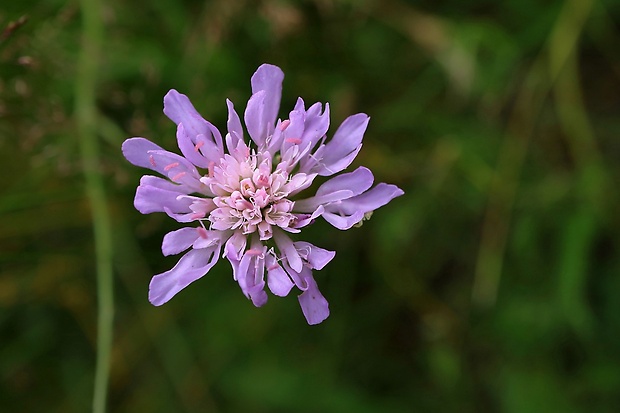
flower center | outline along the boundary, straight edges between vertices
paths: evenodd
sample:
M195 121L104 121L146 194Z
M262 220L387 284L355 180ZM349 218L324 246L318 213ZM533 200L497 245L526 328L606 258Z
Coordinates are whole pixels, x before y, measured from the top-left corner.
M266 240L272 238L272 226L287 228L295 221L295 216L291 212L294 203L286 198L291 190L289 183L289 175L285 168L277 168L272 172L272 156L267 152L256 154L248 154L243 157L234 157L230 155L225 155L218 164L210 168L209 174L200 180L209 187L216 196L212 199L215 207L208 216L212 229L221 230L234 230L241 229L244 234L250 234L258 231L261 240Z

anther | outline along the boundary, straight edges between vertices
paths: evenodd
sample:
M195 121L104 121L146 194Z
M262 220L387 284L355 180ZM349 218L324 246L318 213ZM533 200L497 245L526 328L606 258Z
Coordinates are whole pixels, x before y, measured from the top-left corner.
M197 153L198 152L200 148L204 145L204 141L200 141L195 145L194 149Z
M287 120L282 121L279 127L281 131L283 131L289 126L290 122L291 121L287 119Z
M149 160L150 164L154 167L156 167L156 163L154 158L153 155L149 155Z
M292 143L297 145L301 143L303 141L299 138L287 138L286 140L285 138L285 142L290 143Z
M174 168L178 166L179 166L179 162L174 162L164 167L164 171L169 171L169 170Z
M246 251L246 255L247 254L251 256L259 256L263 254L264 253L260 250L254 249L250 249Z
M181 172L171 178L172 181L177 181L181 178L186 175L186 172Z
M273 264L273 265L268 267L267 269L268 271L272 271L280 267L279 266L278 264Z

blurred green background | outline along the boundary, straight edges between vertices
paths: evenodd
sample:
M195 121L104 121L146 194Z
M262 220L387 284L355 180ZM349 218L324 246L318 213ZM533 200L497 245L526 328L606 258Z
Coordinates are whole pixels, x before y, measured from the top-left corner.
M112 412L620 412L620 183L620 0L406 1L402 0L150 1L110 0L97 15L104 27L100 60L96 62L96 96L85 98L96 108L97 164L89 166L103 178L113 240L115 315L108 411ZM330 305L332 316L319 326L307 326L294 294L284 299L271 296L267 306L257 310L240 292L225 261L161 308L147 303L149 277L173 267L178 257L161 257L161 237L179 225L163 214L141 215L131 205L141 171L124 160L119 147L128 136L144 136L176 152L175 125L162 114L162 96L172 87L189 96L202 115L224 130L228 97L242 110L250 94L249 77L263 61L281 66L286 75L280 116L285 116L296 100L331 102L333 130L348 115L362 111L372 116L362 152L354 164L369 166L378 180L399 185L407 193L379 211L363 227L342 233L322 221L303 232L303 239L337 252L335 260L315 276ZM0 411L5 412L82 412L90 410L96 350L97 306L95 246L78 129L83 12L89 1L4 1L0 7L0 333Z

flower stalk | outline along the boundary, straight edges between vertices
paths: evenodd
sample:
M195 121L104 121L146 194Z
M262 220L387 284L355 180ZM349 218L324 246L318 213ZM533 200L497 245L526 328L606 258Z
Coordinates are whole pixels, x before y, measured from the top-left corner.
M103 24L101 20L101 8L98 0L81 0L80 4L82 15L83 27L80 52L78 60L75 95L75 114L79 138L80 153L85 182L85 190L91 209L96 259L97 292L98 300L97 349L92 410L96 413L104 413L106 409L112 343L113 309L112 240L109 214L103 179L99 167L100 163L97 136L96 89L100 51L103 37Z

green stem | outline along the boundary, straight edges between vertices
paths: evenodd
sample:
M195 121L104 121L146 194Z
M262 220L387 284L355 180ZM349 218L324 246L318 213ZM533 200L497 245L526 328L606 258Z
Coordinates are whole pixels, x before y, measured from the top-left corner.
M82 163L85 179L86 193L91 206L96 259L96 266L98 301L97 354L95 372L93 406L93 413L105 413L112 346L113 311L112 240L109 214L103 180L99 167L99 147L97 139L96 90L100 51L103 35L103 25L101 19L99 0L80 0L83 24L82 44L78 62L75 95L75 113L78 130Z

